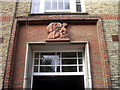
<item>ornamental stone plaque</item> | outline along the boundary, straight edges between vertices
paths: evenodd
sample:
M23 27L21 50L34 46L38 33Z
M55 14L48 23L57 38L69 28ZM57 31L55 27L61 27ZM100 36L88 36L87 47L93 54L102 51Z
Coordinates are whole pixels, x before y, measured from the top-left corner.
M48 35L46 41L69 41L69 39L70 41L69 36L67 32L67 28L66 30L67 23L53 22L51 23L47 26L47 33Z

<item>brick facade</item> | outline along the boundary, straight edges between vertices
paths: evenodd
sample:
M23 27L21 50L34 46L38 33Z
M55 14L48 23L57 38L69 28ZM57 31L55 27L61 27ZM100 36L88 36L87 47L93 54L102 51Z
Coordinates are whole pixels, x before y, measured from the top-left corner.
M101 70L101 72L105 72L103 76L105 80L100 81L105 83L100 85L102 86L96 85L93 87L99 87L101 88L110 86L109 83L109 78L112 78L111 79L112 87L115 88L116 88L120 87L119 84L118 80L120 76L119 75L120 72L119 71L118 63L119 59L119 51L118 44L119 46L119 41L113 41L112 38L113 35L118 35L119 37L119 31L118 33L119 27L119 22L118 22L120 18L118 4L119 4L117 0L115 1L111 0L111 2L103 1L94 2L93 0L85 0L85 4L86 10L88 14L87 15L75 14L59 15L50 15L52 14L44 15L45 14L34 16L29 16L28 14L30 11L31 2L30 1L26 2L2 2L2 9L3 13L0 18L0 19L2 22L2 40L3 38L2 45L2 61L0 65L2 68L0 71L0 78L1 88L2 86L3 78L4 74L3 74L5 69L4 69L6 61L7 59L8 61L7 66L8 67L6 73L6 77L4 81L6 81L6 79L11 82L11 78L8 78L14 73L10 73L10 69L9 67L13 66L14 64L11 65L12 62L8 60L13 60L11 59L13 58L9 55L14 55L13 52L13 47L15 36L13 35L17 33L13 31L16 30L16 22L18 21L22 21L35 20L35 21L40 20L44 21L45 20L68 20L78 20L76 19L83 20L83 19L90 20L88 19L93 20L93 18L95 19L98 24L96 24L97 27L101 29L102 30L98 30L97 34L99 38L99 45L102 44L101 48L100 48L102 52L100 52L102 55L101 62L103 69L106 68L105 71ZM106 73L108 70L108 73L110 68L110 77ZM10 35L11 37L10 47L9 45ZM20 82L13 82L16 83L22 83L22 79ZM9 54L6 53L8 53L8 45L9 47ZM95 77L95 73L94 76L93 74L94 78L98 78L100 77ZM14 86L17 87L23 87L21 86ZM12 33L11 35L11 31L12 29ZM93 80L97 80L99 79L95 79ZM5 82L5 86L7 85ZM93 82L96 83L97 81ZM16 17L13 16L17 15L16 16ZM101 34L101 35L99 34L100 32ZM7 54L8 55L8 59L7 56ZM95 69L93 68L92 68L93 70ZM16 21L13 20L15 19ZM73 39L74 41L74 36ZM108 77L108 80L105 79L107 79ZM105 40L104 38L105 36ZM107 57L108 55L108 59Z
M106 51L104 39L103 34L103 30L101 24L101 19L97 21L96 22L96 25L93 25L93 24L95 21L91 22L92 23L92 26L89 22L89 25L81 25L83 26L75 25L70 25L69 31L71 39L71 41L89 41L91 50L90 49L91 55L91 66L93 81L93 88L110 88L111 86L110 82L109 71L108 67ZM14 28L12 32L12 35L10 45L10 51L8 57L8 65L6 74L7 74L5 81L5 88L11 87L16 88L22 88L23 83L24 67L25 54L26 46L27 42L45 42L46 34L46 30L45 32L46 26L41 25L37 26L32 26L26 27L26 25L21 25L23 26L19 26L19 29ZM58 15L56 16L53 15L53 16L43 19L41 19L45 22L44 20L47 20L54 16L53 20L58 20ZM65 20L69 18L69 14L68 17L64 15L63 16L59 16L60 20ZM89 19L94 20L99 19L97 18L93 18L91 17L87 18L81 17L87 20ZM26 20L26 18L19 18L17 19L21 21ZM72 20L74 21L74 17L75 18L79 20L81 19L76 17L75 15ZM33 20L35 20L34 17L31 17L30 21ZM38 21L40 17L38 15ZM77 23L83 23L81 22L77 22L75 21ZM11 67L13 68L15 69L11 69ZM37 32L42 31L39 33ZM14 24L15 26L17 25L15 24ZM76 33L77 31L78 33L78 34ZM13 54L16 53L16 55ZM45 16L40 16L43 17ZM81 31L80 29L81 27ZM98 61L97 59L98 57ZM99 64L99 68L98 66ZM80 32L82 33L79 33ZM29 35L26 35L27 34ZM16 35L18 36L15 36ZM19 39L16 39L17 38ZM24 39L21 39L22 38ZM104 47L101 47L102 46ZM11 78L8 78L9 77Z
M0 1L0 13L1 11L0 18L0 22L2 22L0 26L1 26L0 30L1 32L0 37L2 37L2 41L3 40L1 45L0 46L1 49L0 52L1 55L0 56L1 57L0 62L0 90L2 88L3 84L4 71L5 71L7 57L9 44L11 31L12 27L13 19L15 11L16 2L4 2Z

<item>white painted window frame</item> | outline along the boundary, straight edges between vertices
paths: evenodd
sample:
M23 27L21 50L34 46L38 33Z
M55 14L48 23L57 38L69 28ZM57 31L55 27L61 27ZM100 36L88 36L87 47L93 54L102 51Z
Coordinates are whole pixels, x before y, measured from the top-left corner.
M89 45L87 41L81 41L83 42L78 41L74 41L72 42L73 41L69 42L72 43L79 44L86 43L85 48L85 57L83 59L83 71L86 71L83 73L84 72L70 73L72 72L66 73L53 73L55 74L51 73L46 74L47 75L84 75L84 83L85 89L90 88L92 89L92 80L91 76L90 63L89 49ZM27 73L28 71L27 70L29 63L28 64L29 59L29 55L27 55L33 51L29 50L31 49L29 45L31 43L37 43L41 44L39 43L43 44L44 43L45 45L45 42L29 42L27 43L26 52L25 66L24 73L24 79L23 88L32 88L33 77L32 72L33 74L33 62L32 61L34 60L30 60L32 64L32 70L30 78L31 76L31 86L29 87L27 87L26 83L27 85L28 76L27 78ZM39 74L41 75L36 74L36 76L39 75L38 76L43 75L46 75L44 73L42 74L43 73Z
M69 9L67 10L46 10L45 12L45 0L39 0L39 2L38 2L40 6L39 8L39 12L37 13L42 13L51 12L68 12L73 13L77 12L76 8L76 4L75 0L70 0L70 11ZM79 13L83 13L86 12L85 8L85 4L84 0L80 0L81 4L81 12ZM32 9L31 9L31 13L35 13L37 12L33 12L35 11ZM32 6L33 8L33 3ZM35 0L31 0L33 1Z
M61 10L46 10L47 11L43 10L46 12L70 12L72 10L70 9L65 9ZM63 4L63 8L65 8L65 5ZM63 3L66 1L63 0L63 1ZM58 4L58 0L57 3ZM44 3L43 1L42 3ZM58 9L58 7L56 8ZM44 1L45 1L46 0L44 0ZM71 1L72 0L70 0L70 1ZM52 6L52 5L51 4L51 6ZM57 5L57 6L58 6L59 5Z
M84 60L83 60L84 59L83 56L82 57L78 57L78 55L76 56L76 58L62 58L61 55L62 52L74 52L78 54L78 52L82 52L83 55L83 50L77 50L77 51L73 51L72 49L71 51L68 50L66 51L66 50L65 51L61 51L61 52L60 51L35 51L33 52L33 63L34 63L34 62L36 58L34 56L36 52L39 52L39 53L52 52L56 53L57 52L60 53L60 57L59 58L60 58L60 61L63 61L61 59L77 59L77 63L76 64L67 64L67 65L62 65L62 64L58 65L57 66L76 66L77 67L77 71L76 72L62 72L62 70L60 70L60 72L39 72L39 69L38 69L38 72L33 72L33 75L49 75L50 74L50 75L58 75L63 73L64 75L68 75L72 73L72 75L76 75L77 74L77 75L81 75L81 74L84 75ZM39 64L39 65L35 65L33 64L33 67L35 66L56 66L56 65L41 65ZM79 72L78 68L79 69L79 66L82 66L83 69L83 71ZM78 64L78 59L82 59L82 61L83 63L82 64ZM41 58L37 58L38 59L40 60ZM33 70L33 71L35 71ZM34 68L33 68L34 69ZM78 74L77 73L78 73Z

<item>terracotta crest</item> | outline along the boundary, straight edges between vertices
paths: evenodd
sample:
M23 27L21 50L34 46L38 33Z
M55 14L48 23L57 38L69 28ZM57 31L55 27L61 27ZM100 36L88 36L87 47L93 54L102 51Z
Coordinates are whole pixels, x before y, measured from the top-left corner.
M60 40L64 41L68 41L69 39L66 27L67 25L67 23L51 22L53 23L50 23L47 27L47 35L48 33L47 41L62 41Z

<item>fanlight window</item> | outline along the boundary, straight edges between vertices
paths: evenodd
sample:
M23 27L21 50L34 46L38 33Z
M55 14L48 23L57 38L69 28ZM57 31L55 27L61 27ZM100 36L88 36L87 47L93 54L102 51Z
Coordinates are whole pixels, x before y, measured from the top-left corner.
M82 54L84 53L80 52L35 52L34 57L34 73L49 73L47 72L51 73L55 73L66 72L76 72L80 73L78 72L83 72L83 59Z

